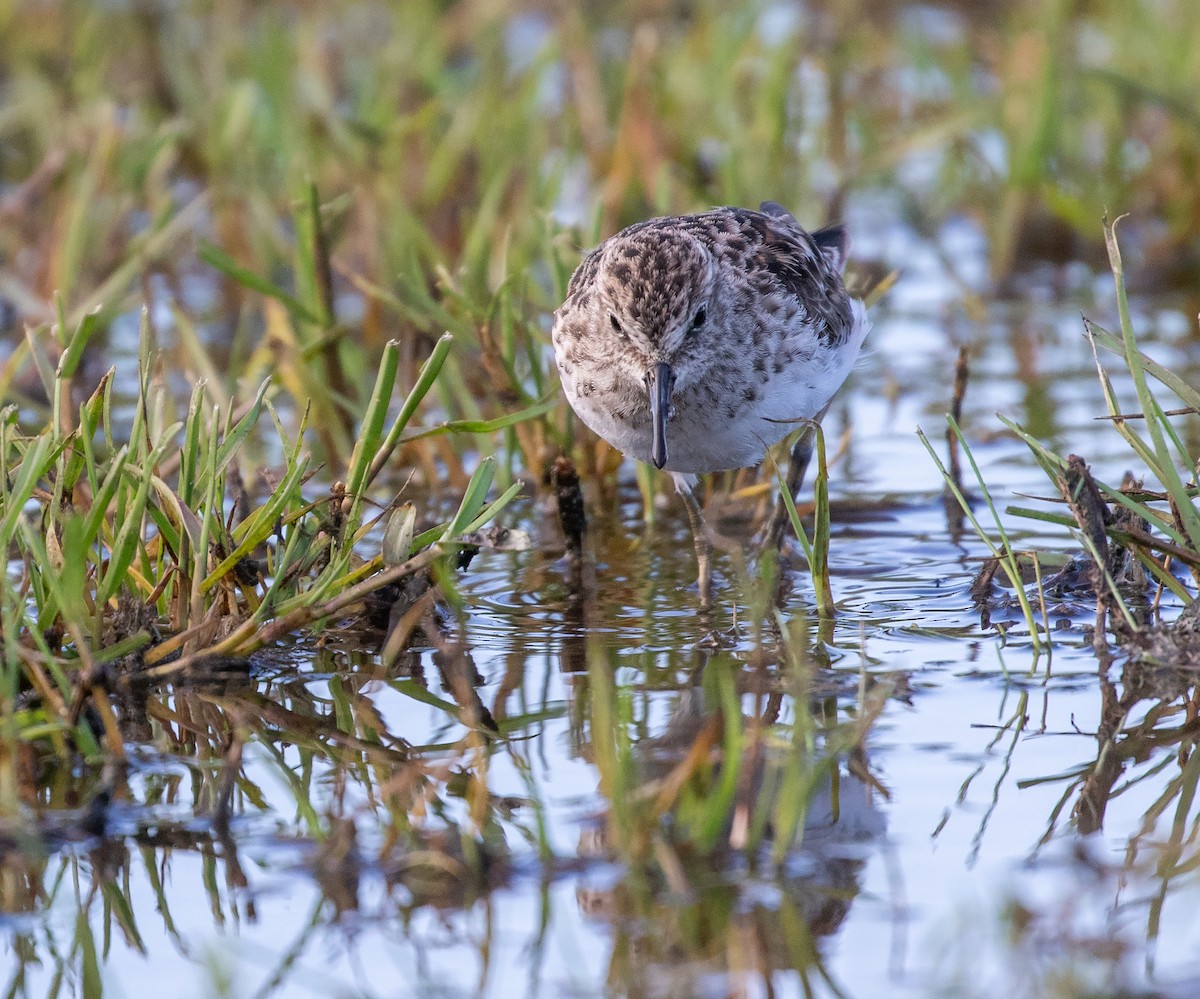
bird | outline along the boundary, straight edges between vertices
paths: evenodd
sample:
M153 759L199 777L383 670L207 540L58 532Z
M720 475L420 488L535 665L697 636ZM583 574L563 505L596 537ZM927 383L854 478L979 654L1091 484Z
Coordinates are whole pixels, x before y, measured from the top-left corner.
M585 256L570 280L564 302L555 312L551 338L562 389L572 409L589 428L622 453L669 473L686 505L696 550L702 606L711 605L711 540L694 493L697 474L759 465L767 449L802 423L818 422L852 369L870 327L864 302L849 295L842 275L850 248L847 232L840 223L809 232L780 204L765 200L758 210L725 206L700 213L652 218L620 230ZM794 493L800 487L811 446L803 447L805 434L794 450L787 486ZM778 507L771 537L780 541L784 523Z

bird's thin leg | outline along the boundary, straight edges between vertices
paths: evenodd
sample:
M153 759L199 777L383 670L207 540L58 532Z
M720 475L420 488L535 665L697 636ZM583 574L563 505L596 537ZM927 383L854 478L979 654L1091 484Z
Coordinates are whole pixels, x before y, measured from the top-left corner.
M684 501L693 538L698 568L698 585L700 597L701 609L707 611L712 607L712 541L697 498L694 491L695 477L682 475L673 475L677 491Z
M814 443L814 429L809 425L793 445L789 459L788 471L785 480L785 486L794 502L804 482L808 466L812 458ZM779 551L785 534L791 525L789 512L782 496L777 499L768 528L764 536L760 547L761 551ZM812 422L819 425L828 408L828 404L815 418Z

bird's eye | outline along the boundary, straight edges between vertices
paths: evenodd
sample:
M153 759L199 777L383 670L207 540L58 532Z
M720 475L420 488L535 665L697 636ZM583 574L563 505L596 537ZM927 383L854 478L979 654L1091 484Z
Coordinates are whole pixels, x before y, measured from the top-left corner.
M706 320L706 310L702 306L696 313L692 321L690 328L691 331L695 331L701 328L704 324Z
M613 330L619 334L624 335L624 330L614 314L610 313L609 318Z

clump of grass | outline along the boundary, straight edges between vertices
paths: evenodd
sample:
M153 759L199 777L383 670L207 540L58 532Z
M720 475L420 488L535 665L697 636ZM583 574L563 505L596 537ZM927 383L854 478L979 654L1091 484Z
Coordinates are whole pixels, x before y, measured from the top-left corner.
M0 416L0 543L9 554L10 569L3 579L3 721L9 737L49 737L62 753L71 733L85 753L99 750L89 727L78 723L85 698L103 718L108 751L120 755L123 744L103 689L120 673L150 680L178 676L190 666L242 657L291 633L347 615L371 593L427 569L495 515L518 493L517 482L489 500L497 464L490 457L479 462L451 519L413 535L413 512L387 502L377 509L368 493L388 457L405 439L451 432L453 425L414 429L410 423L422 399L433 389L451 351L451 336L440 339L398 408L391 405L398 385L399 343L385 345L376 381L341 480L312 497L305 490L314 475L306 442L309 409L303 406L299 434L288 435L275 410L277 395L265 381L242 405L215 406L204 384L197 385L181 420L165 387L147 316L143 312L136 398L129 427L115 423L112 371L74 413L71 386L81 356L98 325L91 314L71 329L64 314L56 324L29 331L29 346L51 407L45 426L23 433L13 405ZM274 422L283 459L272 489L257 499L241 486L242 451L265 413ZM389 516L398 522L384 532L387 550L365 558L361 547L367 534Z
M1147 624L1129 606L1130 587L1122 583L1122 562L1136 564L1164 591L1169 591L1185 605L1196 599L1193 588L1200 587L1200 513L1196 508L1200 454L1191 453L1180 422L1200 415L1200 392L1140 350L1132 321L1116 228L1104 220L1105 239L1116 290L1120 335L1115 335L1086 319L1083 325L1094 355L1108 420L1129 447L1142 472L1116 485L1097 480L1080 456L1058 454L1012 420L1001 416L1001 421L1027 444L1069 510L1065 514L1010 505L1008 514L1069 527L1092 561L1093 585L1100 602L1096 641L1103 641L1106 622L1124 639L1144 631ZM970 503L922 434L922 439L962 509L1003 568L1016 593L1037 650L1038 631L1017 560L990 495L969 449L964 447L1002 542L996 546L976 519ZM1120 405L1111 376L1101 359L1100 348L1119 357L1132 384L1138 405L1136 413ZM1177 578L1176 566L1192 577L1193 591ZM951 416L950 430L962 441L961 432ZM1142 485L1146 477L1156 481L1158 489Z
M1096 565L1096 588L1103 598L1102 607L1120 615L1119 627L1133 633L1142 627L1128 609L1113 570L1114 557L1126 552L1162 587L1187 604L1196 597L1176 578L1171 566L1180 566L1190 575L1194 586L1200 588L1200 514L1195 505L1200 454L1190 453L1181 425L1183 420L1200 414L1200 393L1140 351L1128 304L1123 266L1115 226L1105 221L1104 232L1117 295L1120 337L1085 319L1085 330L1095 355L1098 375L1109 419L1143 470L1131 481L1115 485L1095 479L1079 457L1062 458L1010 420L1003 421L1027 443L1070 509L1070 516L1057 517L1019 508L1009 509L1014 514L1071 524ZM1121 405L1097 347L1118 355L1133 385L1139 412L1131 412ZM1141 484L1144 477L1150 477L1162 488L1149 490ZM1088 503L1088 494L1095 494L1100 502ZM1174 397L1174 401L1163 403L1164 392Z

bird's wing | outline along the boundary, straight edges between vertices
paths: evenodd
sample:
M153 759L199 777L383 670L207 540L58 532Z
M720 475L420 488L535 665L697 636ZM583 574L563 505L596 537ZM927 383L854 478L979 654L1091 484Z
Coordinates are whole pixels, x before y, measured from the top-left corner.
M844 226L840 224L834 224L809 233L817 248L839 275L844 269L849 250L849 238ZM768 200L761 203L759 211L765 215L791 223L798 229L802 229L794 216L778 202Z
M840 276L849 242L842 226L827 227L811 234L806 232L789 213L773 203L764 204L779 212L745 212L740 219L744 231L758 246L755 263L773 275L783 288L796 298L805 313L825 326L830 337L838 337L851 325L851 313L849 299Z

